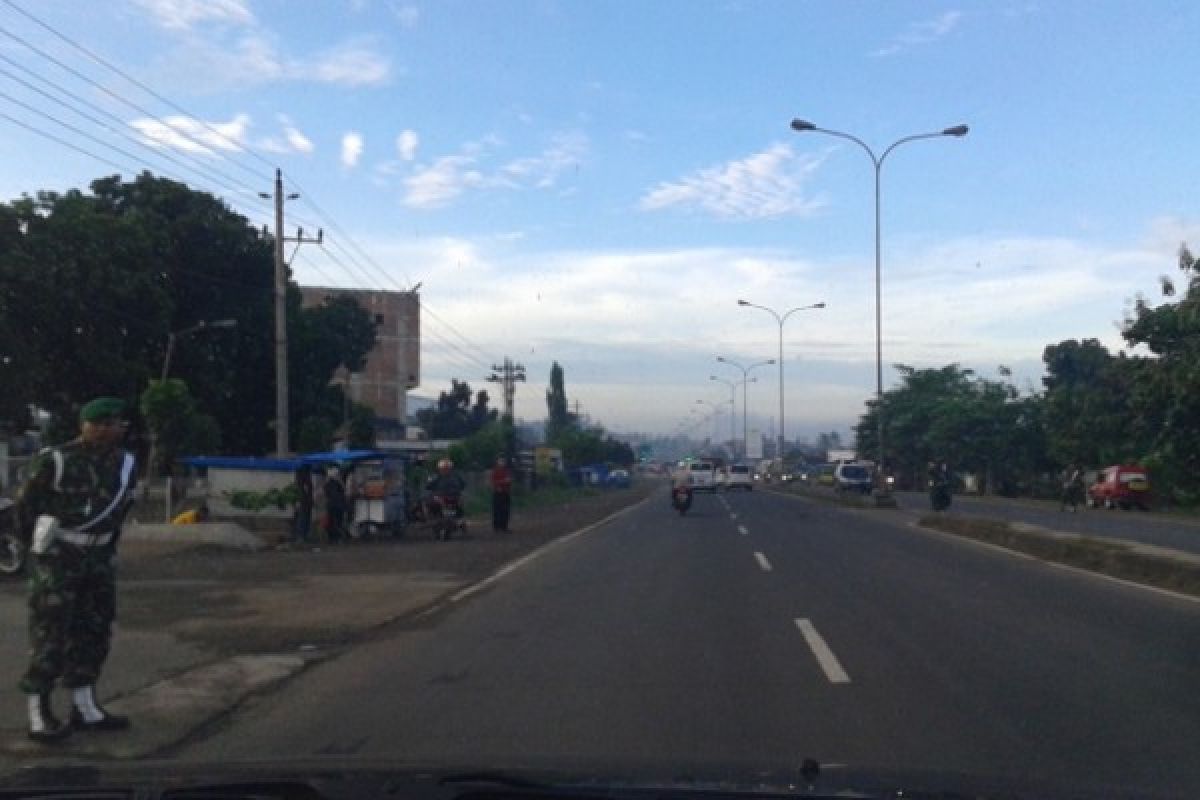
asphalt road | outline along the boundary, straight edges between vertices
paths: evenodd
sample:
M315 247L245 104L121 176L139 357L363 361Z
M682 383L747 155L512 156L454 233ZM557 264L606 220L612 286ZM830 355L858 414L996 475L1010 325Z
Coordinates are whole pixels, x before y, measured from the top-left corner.
M1060 511L1058 505L1048 502L954 495L951 509L953 513L985 516L1023 522L1052 529L1102 538L1116 538L1160 546L1200 555L1200 521L1154 512L1090 509L1080 505L1078 512ZM928 494L915 492L896 492L901 508L925 511L930 510Z
M692 513L682 518L670 512L664 492L600 528L557 545L452 607L314 668L282 690L248 705L211 736L176 755L188 759L220 760L334 755L502 766L527 759L597 758L676 765L708 762L777 768L810 756L824 763L1006 775L1082 786L1121 784L1200 797L1200 604L1007 555L959 539L911 530L878 512L846 510L766 493L698 497Z

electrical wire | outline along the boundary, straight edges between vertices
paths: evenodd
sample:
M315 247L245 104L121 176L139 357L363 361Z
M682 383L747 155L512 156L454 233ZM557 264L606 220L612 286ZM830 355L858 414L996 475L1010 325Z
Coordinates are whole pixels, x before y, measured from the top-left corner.
M11 0L0 0L14 10L97 63L115 73L157 100L199 124L234 148L243 149L241 144L231 139L226 134L151 88L26 10ZM112 91L15 34L0 26L0 32L113 98L125 104L150 118L157 118L154 113ZM340 233L376 270L401 291L406 290L377 264L370 257L320 205L289 174L289 179L302 193L318 215L326 220L332 229ZM451 324L444 320L423 301L419 301L422 310L456 336L467 346L477 351L487 361L496 361ZM200 140L185 131L172 127L173 132L189 140L207 152L214 152L207 143ZM257 178L261 177L258 172L224 153L216 152L219 157L243 169ZM473 362L488 370L489 366L475 356L469 354L459 346L451 344L453 348ZM269 161L251 149L245 147L244 151L265 165L272 166ZM124 151L81 132L90 139L119 152ZM60 140L54 139L95 159L95 155ZM59 122L70 129L77 130L68 125ZM48 117L44 112L34 111ZM367 285L372 284L368 278ZM109 163L107 159L99 159Z

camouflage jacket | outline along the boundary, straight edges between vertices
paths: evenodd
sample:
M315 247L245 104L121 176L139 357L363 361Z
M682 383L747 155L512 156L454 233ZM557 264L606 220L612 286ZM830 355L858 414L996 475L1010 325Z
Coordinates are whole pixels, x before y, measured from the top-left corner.
M20 534L26 542L30 541L37 516L50 515L58 518L63 528L76 529L96 519L108 508L121 490L123 469L127 453L122 448L114 448L105 452L86 447L78 440L41 451L31 464L30 475L17 496L17 510ZM122 499L111 512L86 530L90 533L102 534L119 531L124 516L132 501L135 479L131 473ZM61 470L55 453L61 454Z

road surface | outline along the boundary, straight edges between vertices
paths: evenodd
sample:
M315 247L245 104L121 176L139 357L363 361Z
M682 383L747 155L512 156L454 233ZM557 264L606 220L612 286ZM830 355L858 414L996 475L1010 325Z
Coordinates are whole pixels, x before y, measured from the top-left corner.
M665 491L604 526L555 546L450 608L313 668L284 689L237 712L224 727L175 755L188 759L286 758L333 755L504 766L526 758L595 758L676 764L715 763L779 767L809 757L828 763L1024 776L1083 786L1112 782L1200 797L1200 604L1007 555L957 538L911 530L886 513L848 510L763 492L698 497L692 513L681 518L669 510Z
M955 495L950 511L954 513L985 516L1027 523L1052 529L1102 538L1114 538L1150 544L1200 555L1200 521L1156 512L1108 510L1103 508L1089 509L1081 505L1078 512L1060 511L1057 505L1049 502ZM930 510L928 494L915 492L896 492L901 508L924 511Z

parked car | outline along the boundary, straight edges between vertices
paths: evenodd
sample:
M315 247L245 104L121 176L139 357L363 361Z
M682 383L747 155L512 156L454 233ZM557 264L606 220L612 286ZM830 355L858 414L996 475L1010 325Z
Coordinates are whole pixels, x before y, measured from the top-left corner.
M700 460L691 462L687 466L688 482L694 491L701 491L716 492L716 471L713 462Z
M615 469L609 472L606 481L607 486L615 488L629 488L631 484L631 479L630 474L627 470L621 469Z
M841 492L855 491L866 495L871 492L873 480L872 470L869 465L853 462L841 462L835 466L833 474L833 484L836 491Z
M726 474L724 488L728 491L736 490L753 491L753 481L750 466L736 464L728 467Z
M1144 467L1137 465L1114 465L1106 468L1100 472L1096 481L1088 489L1087 502L1090 507L1120 508L1126 510L1136 507L1146 511L1150 510L1152 499L1151 487L1147 472Z

